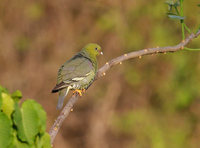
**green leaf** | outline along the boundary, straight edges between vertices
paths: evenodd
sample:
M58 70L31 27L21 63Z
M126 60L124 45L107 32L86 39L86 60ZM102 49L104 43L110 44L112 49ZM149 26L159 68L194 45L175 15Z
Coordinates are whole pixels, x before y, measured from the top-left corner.
M13 116L14 118L14 123L16 124L17 128L17 132L18 136L21 140L25 142L26 140L29 144L33 144L37 135L41 132L41 133L45 131L46 127L46 114L40 105L33 100L26 100L22 105L21 109L20 110L18 105L16 105L16 110Z
M37 143L37 147L40 148L51 148L50 139L50 137L48 133L44 133L40 139L40 136L37 136L36 143Z
M2 99L2 95L0 93L0 110L2 110L2 106L3 102Z
M6 94L7 93L2 93L2 110L10 119L11 117L11 115L14 110L14 102L10 95Z
M196 6L200 7L200 4L199 4Z
M30 147L27 143L23 143L19 141L18 142L17 138L14 146L16 148L30 148Z
M19 101L22 97L22 93L18 90L14 92L14 94L13 92L11 96L14 100Z
M180 6L180 2L178 1L175 2L170 0L171 1L168 1L164 2L169 6L177 7Z
M8 93L8 90L0 85L0 95L2 92L7 93Z
M37 114L39 118L39 125L38 128L39 126L39 131L40 133L44 133L46 129L46 113L40 104L39 104L35 102L34 105L35 109L37 112Z
M3 104L2 99L2 93L8 93L8 90L4 88L0 85L0 109L2 109L2 102Z
M43 145L43 148L51 148L50 139L50 135L47 133L46 133L42 136L41 140L43 143L42 147Z
M30 145L28 143L24 143L18 140L17 136L17 132L16 134L17 131L14 131L13 134L13 138L12 142L9 146L8 148L30 148Z
M168 15L168 17L173 19L184 20L185 18L185 17L174 15Z
M14 124L17 126L17 134L20 140L24 142L28 141L28 135L27 137L25 131L27 131L23 128L25 128L24 125L22 118L22 114L19 106L17 102L15 105L15 111L13 115Z
M11 143L13 138L12 131L12 123L11 121L5 113L1 112L0 113L0 146L3 148L7 148Z

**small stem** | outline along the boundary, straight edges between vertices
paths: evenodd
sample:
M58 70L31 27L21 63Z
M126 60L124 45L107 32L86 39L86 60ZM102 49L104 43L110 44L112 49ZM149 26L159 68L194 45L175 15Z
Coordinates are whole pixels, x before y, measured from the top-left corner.
M178 11L177 7L174 7L176 11L178 16L180 15L179 11Z
M200 24L195 32L196 34L200 29Z
M189 29L185 23L184 22L184 26L187 31L191 34L192 33L190 29Z
M184 28L185 30L184 24L184 20L179 20L181 21L182 33L182 38L184 41L185 37L185 32ZM183 16L183 0L180 0L180 16L184 17Z
M200 51L200 49L196 49L184 47L184 50L193 51Z
M182 39L184 40L185 39L185 35L184 24L185 23L181 22L182 30Z
M180 0L180 15L183 16L183 0Z

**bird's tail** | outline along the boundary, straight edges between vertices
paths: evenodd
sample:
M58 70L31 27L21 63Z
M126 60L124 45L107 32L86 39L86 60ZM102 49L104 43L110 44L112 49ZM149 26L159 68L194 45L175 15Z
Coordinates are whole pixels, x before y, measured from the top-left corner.
M66 88L59 91L59 96L57 105L57 109L60 110L62 108L64 100L67 95L69 91L69 87Z

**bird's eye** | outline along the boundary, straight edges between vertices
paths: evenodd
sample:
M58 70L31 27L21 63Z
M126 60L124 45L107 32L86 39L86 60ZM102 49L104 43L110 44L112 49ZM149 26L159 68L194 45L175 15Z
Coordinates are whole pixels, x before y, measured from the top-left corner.
M97 50L97 48L94 49Z

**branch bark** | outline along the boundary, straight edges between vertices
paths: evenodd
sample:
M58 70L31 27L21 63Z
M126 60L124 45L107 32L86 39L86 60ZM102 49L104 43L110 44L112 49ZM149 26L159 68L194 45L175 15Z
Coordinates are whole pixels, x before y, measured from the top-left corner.
M65 118L67 118L74 105L78 100L79 99L78 94L74 94L69 100L65 106L62 110L61 112L55 121L49 132L49 134L51 138L51 144L53 144L53 142L63 122Z
M148 48L136 51L131 52L118 57L113 59L108 62L103 66L99 69L96 78L96 80L101 77L105 75L108 70L115 65L116 65L126 60L139 57L140 58L141 56L159 53L174 52L184 49L185 46L192 40L200 35L200 30L198 30L197 33L193 34L193 33L191 34L184 40L178 44L174 46L160 47L152 48ZM51 139L51 144L53 144L55 138L65 118L67 118L75 103L78 101L79 97L76 93L75 95L74 95L70 98L68 102L63 109L58 117L55 121L49 132Z

